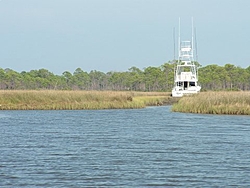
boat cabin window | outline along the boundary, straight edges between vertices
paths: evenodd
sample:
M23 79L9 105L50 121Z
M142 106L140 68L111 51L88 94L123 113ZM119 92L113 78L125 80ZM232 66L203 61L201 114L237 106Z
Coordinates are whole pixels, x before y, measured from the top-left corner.
M182 86L184 84L182 82L178 82L177 85L178 86Z
M190 86L195 86L195 82L190 82Z
M187 88L188 84L188 82L184 82L184 88Z

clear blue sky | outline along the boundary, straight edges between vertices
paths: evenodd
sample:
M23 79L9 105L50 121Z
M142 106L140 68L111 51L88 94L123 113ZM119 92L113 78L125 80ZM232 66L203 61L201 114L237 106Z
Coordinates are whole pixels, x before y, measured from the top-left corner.
M81 67L84 71L97 70L104 72L113 71L127 71L132 65L141 69L150 66L159 66L173 59L174 54L173 29L178 30L178 20L181 16L182 24L182 39L190 39L191 33L191 17L194 17L198 47L198 61L204 66L211 64L223 65L229 63L245 68L250 65L250 0L244 0L0 0L0 68L10 68L18 72L44 68L60 76L65 70L73 73L76 68Z

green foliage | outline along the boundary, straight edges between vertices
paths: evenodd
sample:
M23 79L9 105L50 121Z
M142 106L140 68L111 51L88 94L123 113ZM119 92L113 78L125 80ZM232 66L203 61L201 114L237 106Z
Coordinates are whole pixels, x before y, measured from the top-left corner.
M73 74L68 71L63 72L62 75L55 75L51 72L45 69L33 70L29 72L24 71L20 73L10 69L0 69L0 89L9 90L21 90L19 89L34 90L50 89L57 90L102 90L131 91L171 91L174 80L174 72L176 64L176 60L172 62L168 62L158 67L147 67L142 70L136 67L129 68L128 71L122 72L110 72L104 73L99 71L93 70L88 73L80 68L76 69ZM203 67L197 62L194 63L199 67L199 81L203 91L210 90L250 90L250 66L245 69L231 64L227 64L224 66L214 65L210 65Z
M248 72L248 69L244 69L240 67L236 67L236 66L230 64L226 64L223 68L223 66L213 65L209 65L205 67L199 69L199 82L201 83L203 91L204 90L249 90L250 88L249 77L250 79L250 72Z

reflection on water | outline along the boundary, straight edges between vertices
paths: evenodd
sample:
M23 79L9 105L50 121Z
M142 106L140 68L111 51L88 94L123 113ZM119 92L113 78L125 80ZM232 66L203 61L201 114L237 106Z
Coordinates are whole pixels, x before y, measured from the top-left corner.
M108 187L112 186L125 187L183 186L192 187L226 187L230 186L245 187L250 186L250 116L221 116L174 113L170 112L170 107L151 107L146 109L132 110L108 110L86 111L0 111L0 129L1 133L0 146L0 187L96 187L100 186Z

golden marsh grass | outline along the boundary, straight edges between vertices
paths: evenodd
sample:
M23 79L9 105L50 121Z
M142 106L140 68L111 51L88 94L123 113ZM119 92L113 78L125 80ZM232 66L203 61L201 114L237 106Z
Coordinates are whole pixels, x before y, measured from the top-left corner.
M170 93L156 92L137 92L103 91L69 91L47 90L38 91L20 90L11 91L9 90L2 90L0 93L0 110L69 110L92 109L122 109L143 108L150 105L161 105L168 101L170 97Z
M186 96L180 99L179 102L174 104L172 108L172 111L177 112L200 113L207 114L220 114L241 115L250 115L250 92L236 91L238 92L235 91L231 92L202 92L196 95L188 96Z

